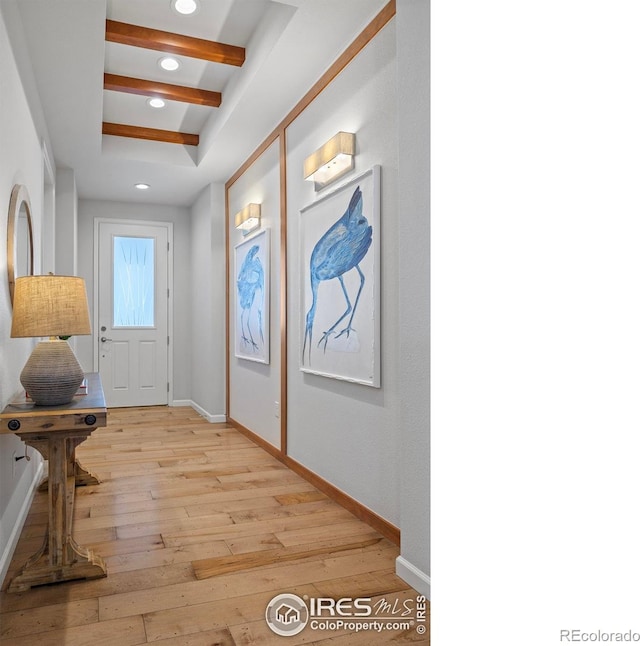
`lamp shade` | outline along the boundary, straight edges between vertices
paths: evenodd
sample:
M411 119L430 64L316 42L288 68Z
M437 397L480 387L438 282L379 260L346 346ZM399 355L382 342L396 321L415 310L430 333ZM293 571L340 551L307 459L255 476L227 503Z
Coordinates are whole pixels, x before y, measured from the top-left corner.
M235 228L243 230L246 234L258 227L260 223L261 213L261 209L260 204L254 203L250 203L235 215Z
M346 132L340 131L304 161L303 174L305 179L314 181L315 190L317 191L354 168L355 142L355 134Z
M16 278L11 337L30 337L87 335L91 334L91 330L85 284L84 279L73 276L39 275Z

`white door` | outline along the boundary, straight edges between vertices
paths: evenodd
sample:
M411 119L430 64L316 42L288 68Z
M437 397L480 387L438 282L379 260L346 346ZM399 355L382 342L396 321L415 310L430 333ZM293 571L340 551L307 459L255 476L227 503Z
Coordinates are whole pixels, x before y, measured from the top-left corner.
M169 224L129 223L97 220L96 305L98 370L101 376L107 405L113 407L159 405L168 404L168 367L169 345L168 329L169 297L169 240L171 232Z

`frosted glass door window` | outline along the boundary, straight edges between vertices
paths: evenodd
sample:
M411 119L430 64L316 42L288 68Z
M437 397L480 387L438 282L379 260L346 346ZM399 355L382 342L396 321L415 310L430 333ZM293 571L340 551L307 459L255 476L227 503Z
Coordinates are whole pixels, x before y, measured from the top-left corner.
M154 314L155 310L154 305L155 259L154 238L128 237L114 236L113 259L113 327L151 327L155 325Z

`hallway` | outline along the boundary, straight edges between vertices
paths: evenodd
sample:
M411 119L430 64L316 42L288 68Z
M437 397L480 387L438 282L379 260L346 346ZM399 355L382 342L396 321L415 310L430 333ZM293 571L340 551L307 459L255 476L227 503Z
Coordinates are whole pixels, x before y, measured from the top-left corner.
M97 430L76 452L83 465L99 477L102 484L77 488L73 537L106 559L108 578L46 586L19 594L0 593L0 639L3 645L77 646L81 644L130 646L152 642L172 646L275 644L285 639L271 632L264 618L268 602L278 594L289 593L310 597L370 597L373 607L382 600L397 607L399 623L405 600L412 607L418 594L394 574L398 548L227 424L209 424L189 407L116 408L109 412L107 428ZM39 546L46 527L47 493L37 492L4 584ZM313 630L309 626L286 643L371 644L371 631ZM384 631L375 635L375 643L429 642L413 628Z

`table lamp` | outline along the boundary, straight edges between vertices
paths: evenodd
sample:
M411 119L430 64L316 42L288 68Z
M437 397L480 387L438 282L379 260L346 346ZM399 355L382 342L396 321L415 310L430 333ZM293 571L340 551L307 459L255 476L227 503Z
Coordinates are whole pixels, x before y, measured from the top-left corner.
M16 278L11 333L11 338L50 336L49 341L40 341L33 351L20 375L20 380L28 395L36 405L59 405L69 403L73 398L84 378L84 373L67 341L57 337L64 336L91 334L91 330L85 284L82 278L71 276L39 275Z

